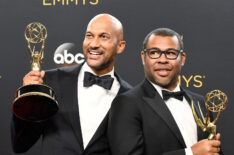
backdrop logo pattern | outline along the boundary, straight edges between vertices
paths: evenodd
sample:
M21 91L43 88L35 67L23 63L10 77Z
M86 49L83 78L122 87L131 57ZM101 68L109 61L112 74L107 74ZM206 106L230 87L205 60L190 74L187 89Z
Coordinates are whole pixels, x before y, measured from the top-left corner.
M97 5L99 4L99 0L43 0L43 6L53 6L60 5L64 6L75 5Z
M179 84L184 86L187 87L192 87L190 86L197 88L201 88L203 85L203 81L206 77L202 75L191 75L189 76L181 75L178 77L179 83Z
M55 54L54 57L54 62L57 64L65 64L63 63L70 64L75 63L79 64L83 63L85 59L84 60L84 55L82 53L78 53L75 55L71 54L73 53L68 53L67 49L66 51L65 49L63 54L59 53Z

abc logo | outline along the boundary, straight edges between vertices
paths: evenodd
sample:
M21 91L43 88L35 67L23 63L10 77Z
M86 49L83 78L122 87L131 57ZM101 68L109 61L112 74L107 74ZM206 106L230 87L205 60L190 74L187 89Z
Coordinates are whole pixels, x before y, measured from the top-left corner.
M84 55L82 53L78 53L74 56L73 54L67 52L67 50L64 50L64 54L62 54L58 53L54 55L54 62L57 64L66 64L64 63L69 64L71 64L75 62L75 63L79 64L83 63L85 59L84 60Z

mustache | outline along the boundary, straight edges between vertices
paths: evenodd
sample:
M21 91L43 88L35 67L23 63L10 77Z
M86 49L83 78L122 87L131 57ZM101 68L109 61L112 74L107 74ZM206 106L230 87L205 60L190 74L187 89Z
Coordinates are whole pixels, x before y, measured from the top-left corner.
M172 70L172 67L170 65L164 64L165 65L160 64L162 65L156 65L154 68L155 71L162 70L168 70L168 71Z
M89 49L88 47L86 51L89 52L93 52L101 54L105 52L104 51L98 48L92 48L90 47Z

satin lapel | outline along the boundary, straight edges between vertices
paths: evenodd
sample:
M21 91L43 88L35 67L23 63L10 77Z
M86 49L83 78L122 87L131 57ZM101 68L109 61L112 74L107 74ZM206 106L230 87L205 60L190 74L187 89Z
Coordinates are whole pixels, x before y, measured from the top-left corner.
M86 148L86 150L97 140L103 135L106 134L108 119L109 112L108 112L99 126L97 130L92 138ZM127 85L126 87L122 79L115 73L115 75L117 78L120 84L120 88L117 95L126 91L129 89Z
M202 117L199 109L198 102L200 105L205 103L199 103L199 101L189 93L190 92L182 88L181 89L185 92L186 96L185 97L188 102L190 105L191 107L192 103L191 105L192 101L194 103L194 107L197 114L200 119L202 120ZM198 140L200 140L204 138L204 133L198 125L197 126L197 132ZM201 108L203 107L201 106L200 106ZM206 114L204 113L203 113L204 115ZM203 108L202 110L204 110Z
M146 103L148 103L151 108L162 118L172 132L178 139L180 143L181 143L183 147L187 147L186 146L180 131L171 113L166 105L163 100L153 86L146 80L143 85L144 92L146 93L144 97L143 95L143 99L144 99Z
M63 107L61 108L65 114L66 119L69 121L76 136L81 148L82 151L83 149L83 143L81 130L79 114L78 102L77 93L77 87L78 75L80 71L81 67L81 65L70 69L69 71L65 70L66 71L61 70L59 73L59 85L61 86L60 88L62 101Z
M116 72L115 75L117 78L120 84L120 88L117 94L117 96L121 94L122 93L123 93L128 90L132 88L132 86L131 86L124 81Z

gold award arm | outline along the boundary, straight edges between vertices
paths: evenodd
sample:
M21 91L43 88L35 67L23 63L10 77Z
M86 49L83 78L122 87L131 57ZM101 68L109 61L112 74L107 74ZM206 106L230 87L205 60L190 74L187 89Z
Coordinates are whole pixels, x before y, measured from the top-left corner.
M203 125L204 121L204 117L201 111L200 111L203 118L202 117L203 121L202 123L202 120L198 118L196 111L195 110L194 103L193 100L191 106L192 104L192 112L195 120L198 126L201 127L202 130L205 131L207 130L207 127L206 127L204 123ZM200 105L199 108L200 110Z

